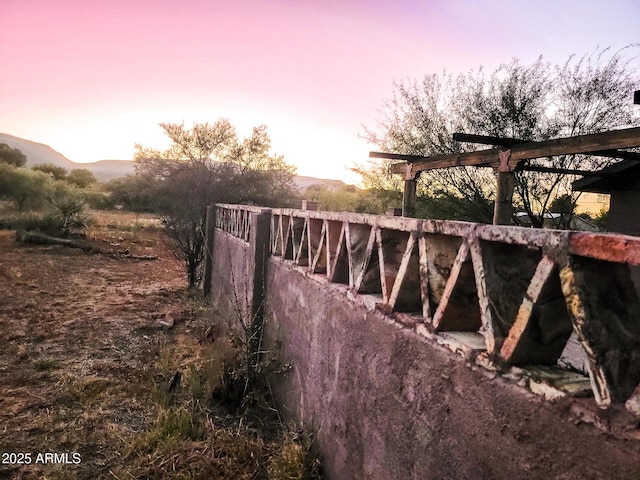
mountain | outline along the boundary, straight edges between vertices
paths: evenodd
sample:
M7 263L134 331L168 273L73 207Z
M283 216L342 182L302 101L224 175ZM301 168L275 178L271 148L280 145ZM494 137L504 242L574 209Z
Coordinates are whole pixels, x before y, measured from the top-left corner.
M339 180L327 179L321 179L313 177L305 176L295 176L294 182L300 191L304 192L303 191L310 186L315 185L321 185L326 187L330 189L340 187L347 185L343 181Z
M35 165L49 163L63 168L68 171L81 168L91 171L99 181L105 182L118 177L121 177L134 172L134 165L133 161L127 160L103 160L95 162L83 163L77 163L70 160L60 153L52 149L50 146L13 136L8 134L0 133L0 143L5 143L11 147L20 149L27 157L27 166L30 167Z
M28 167L40 164L50 163L70 171L74 169L82 168L91 171L100 182L104 182L130 174L134 173L134 162L129 160L104 160L87 163L75 163L45 144L35 142L0 132L0 143L4 143L13 148L18 148L26 155ZM319 184L330 188L340 187L346 184L340 180L321 179L305 176L295 176L294 182L302 193L308 186Z

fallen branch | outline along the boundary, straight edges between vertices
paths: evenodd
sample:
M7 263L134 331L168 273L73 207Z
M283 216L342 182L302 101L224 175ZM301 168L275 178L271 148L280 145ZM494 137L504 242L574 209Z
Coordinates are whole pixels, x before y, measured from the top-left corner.
M89 253L108 255L118 258L125 258L134 260L147 261L157 260L160 258L155 255L132 255L128 249L123 251L116 251L110 250L106 251L88 244L69 239L54 237L35 231L18 230L16 233L16 241L26 244L43 245L60 245L72 248L77 248Z

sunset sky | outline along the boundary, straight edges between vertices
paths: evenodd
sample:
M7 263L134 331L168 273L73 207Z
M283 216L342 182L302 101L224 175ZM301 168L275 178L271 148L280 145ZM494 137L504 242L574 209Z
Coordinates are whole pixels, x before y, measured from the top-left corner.
M572 52L581 55L609 45L615 50L640 40L640 1L538 1L296 0L287 1L147 0L0 0L0 132L47 144L76 163L106 159L131 159L136 141L148 147L167 148L168 142L158 122L212 122L222 117L229 118L243 136L255 125L267 124L274 151L298 167L299 174L356 181L347 167L367 160L369 150L376 149L359 138L364 126L373 127L383 101L391 96L393 79L418 78L430 73L460 72L481 66L492 69L514 57L529 63L541 55L550 62L563 62Z

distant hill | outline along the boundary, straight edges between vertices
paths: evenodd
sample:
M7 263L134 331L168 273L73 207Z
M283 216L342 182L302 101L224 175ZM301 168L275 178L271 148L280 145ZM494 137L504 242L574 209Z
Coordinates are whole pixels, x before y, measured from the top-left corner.
M27 157L27 166L50 163L70 171L74 169L82 168L91 171L100 182L104 182L130 174L134 173L134 162L129 160L104 160L87 163L75 163L45 144L35 142L0 132L0 143L5 143L11 147L20 149ZM301 193L309 186L318 184L331 188L343 186L346 184L340 180L322 179L305 176L296 176L294 181Z
M48 163L61 167L69 171L80 168L86 169L92 172L97 179L102 182L108 181L115 178L124 176L134 172L134 165L133 161L127 160L103 160L95 162L83 163L73 162L60 153L52 149L50 146L13 136L8 134L0 133L0 143L4 143L14 148L20 149L27 156L27 166L31 166Z
M303 191L307 188L313 185L321 185L330 188L334 188L343 186L347 185L343 181L339 180L327 179L321 179L313 177L305 176L296 176L294 181L299 190Z

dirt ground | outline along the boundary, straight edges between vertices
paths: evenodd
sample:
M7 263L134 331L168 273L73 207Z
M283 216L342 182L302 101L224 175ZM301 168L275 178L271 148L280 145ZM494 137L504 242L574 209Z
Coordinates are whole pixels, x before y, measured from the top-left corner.
M103 226L87 232L86 241L104 251L114 251L116 255L86 253L77 248L17 244L12 231L0 231L0 415L0 478L106 478L120 464L133 436L147 428L154 419L151 398L154 392L154 378L161 370L158 355L161 346L169 341L167 327L157 323L162 312L171 312L185 321L193 318L184 296L185 278L181 266L168 250L152 218L139 218L132 225L125 214L102 215ZM130 260L116 254L127 249L138 255L158 255L155 261ZM188 330L188 321L179 327ZM46 457L47 452L60 455Z
M264 461L273 457L274 450L257 435L243 437L217 425L230 421L210 407L208 387L202 373L208 347L202 342L211 314L200 299L186 294L186 278L181 265L170 252L157 220L115 212L98 214L96 223L80 241L94 249L90 254L79 248L56 245L26 245L15 242L15 232L0 229L0 478L39 479L160 478L265 478ZM171 387L174 372L181 371L181 381ZM130 256L158 257L154 260L133 260ZM223 453L214 445L226 445Z
M158 219L119 212L94 212L94 223L77 242L82 248L57 245L27 245L16 242L14 231L0 230L0 479L129 479L133 478L228 479L299 478L302 471L313 473L303 478L319 478L319 465L309 440L300 441L280 420L270 402L260 402L256 393L252 402L230 407L214 393L220 390L221 374L228 371L228 358L236 358L228 336L211 334L211 325L225 321L209 309L198 292L188 294L184 268L171 252Z

